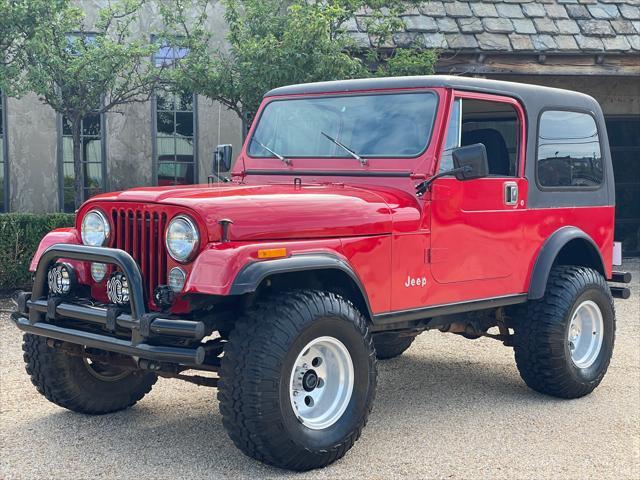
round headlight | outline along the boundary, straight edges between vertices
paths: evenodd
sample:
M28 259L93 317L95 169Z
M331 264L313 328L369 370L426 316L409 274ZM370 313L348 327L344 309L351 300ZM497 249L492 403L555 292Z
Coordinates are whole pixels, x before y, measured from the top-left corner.
M184 262L188 261L197 248L199 241L199 234L194 222L187 216L180 215L176 217L170 222L166 232L166 246L169 253L173 259L179 262Z
M103 246L108 242L110 234L110 226L108 220L102 212L98 210L92 210L86 214L82 221L81 228L81 235L83 244L90 246Z

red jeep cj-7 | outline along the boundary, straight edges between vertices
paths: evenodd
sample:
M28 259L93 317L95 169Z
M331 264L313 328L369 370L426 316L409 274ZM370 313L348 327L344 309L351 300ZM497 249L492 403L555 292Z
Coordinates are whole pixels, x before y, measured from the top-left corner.
M24 355L33 383L48 400L76 412L102 414L128 408L148 393L159 375L216 387L224 424L235 444L247 455L274 465L299 471L324 466L343 456L360 436L374 401L377 375L376 360L399 356L423 330L436 329L470 338L491 337L513 347L520 376L534 390L557 397L574 398L589 394L602 380L612 355L615 327L613 296L628 298L629 290L606 282L628 283L630 274L611 271L620 244L614 245L614 178L603 116L597 101L580 93L497 81L433 76L327 82L277 88L266 95L229 179L218 174L231 166L230 146L217 148L210 185L141 188L94 197L79 209L75 228L57 230L45 236L31 265L35 273L33 292L20 294L13 322L24 332ZM218 375L188 375L197 369Z

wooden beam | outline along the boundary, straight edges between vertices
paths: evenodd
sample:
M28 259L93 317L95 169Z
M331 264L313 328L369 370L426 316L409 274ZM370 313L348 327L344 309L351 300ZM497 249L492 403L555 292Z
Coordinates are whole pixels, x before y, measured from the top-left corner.
M640 76L640 55L613 55L599 56L594 52L593 54L571 55L559 55L545 54L544 63L540 63L540 54L526 54L520 55L506 54L498 55L487 54L483 61L479 62L476 54L457 55L450 58L441 57L436 66L437 73L461 74L501 74L524 75L551 75L574 76L578 75L635 76Z

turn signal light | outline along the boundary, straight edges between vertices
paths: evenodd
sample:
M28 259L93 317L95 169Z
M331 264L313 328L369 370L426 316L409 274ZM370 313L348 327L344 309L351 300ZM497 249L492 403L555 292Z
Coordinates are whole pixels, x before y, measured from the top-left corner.
M287 253L286 248L275 248L273 249L262 249L258 250L258 258L263 259L277 258L286 257Z

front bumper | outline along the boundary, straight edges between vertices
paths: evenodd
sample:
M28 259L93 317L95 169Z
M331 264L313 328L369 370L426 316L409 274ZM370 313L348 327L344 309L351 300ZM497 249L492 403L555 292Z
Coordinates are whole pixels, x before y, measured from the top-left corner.
M18 299L18 311L11 315L12 320L20 330L28 333L84 346L150 360L183 364L201 365L205 358L205 349L201 346L188 347L167 345L172 339L178 343L186 343L190 340L199 341L206 335L204 322L171 318L162 318L162 314L146 312L141 270L132 257L123 250L109 248L78 245L57 244L48 248L41 257L36 270L32 293L21 293ZM113 264L127 276L130 289L129 312L123 311L114 305L101 307L47 294L47 271L60 258L65 259ZM86 329L86 325L94 327L91 331ZM95 333L96 326L100 333Z

